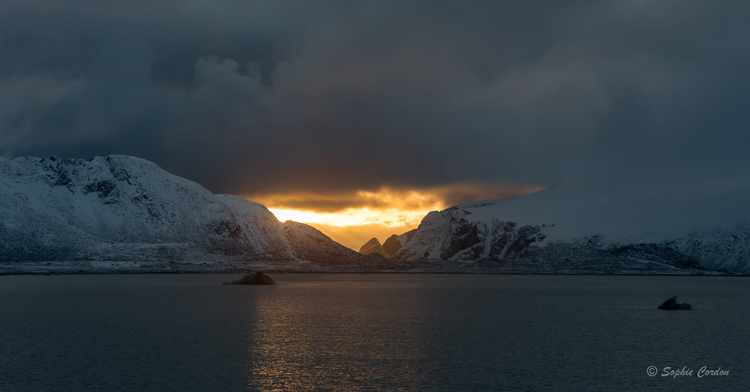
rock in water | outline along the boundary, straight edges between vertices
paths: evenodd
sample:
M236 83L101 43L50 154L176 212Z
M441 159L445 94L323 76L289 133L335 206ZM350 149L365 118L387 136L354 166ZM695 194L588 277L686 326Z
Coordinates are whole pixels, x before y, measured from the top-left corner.
M688 310L693 309L691 305L687 303L678 304L676 300L677 296L676 295L668 299L658 306L658 309L669 310Z
M277 283L269 277L261 272L252 272L252 273L245 275L239 279L231 282L223 282L224 285L273 285Z

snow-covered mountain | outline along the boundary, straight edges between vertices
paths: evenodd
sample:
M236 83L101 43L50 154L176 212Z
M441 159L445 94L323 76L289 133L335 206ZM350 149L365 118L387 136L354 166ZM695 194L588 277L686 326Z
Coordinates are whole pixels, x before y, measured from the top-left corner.
M130 267L159 265L168 269L179 263L190 263L210 269L219 264L228 267L238 268L253 263L262 265L307 266L311 263L330 266L360 262L363 256L335 242L312 227L296 222L281 223L262 205L232 195L215 195L196 183L170 174L153 163L134 157L112 155L88 160L22 157L11 160L0 158L0 263L22 262L97 261L104 268L128 261Z
M396 253L395 258L402 261L429 260L448 260L458 262L473 262L495 271L563 272L666 273L685 271L728 271L738 273L750 273L750 186L744 182L732 183L716 183L698 187L599 192L560 186L514 199L473 202L430 213L425 217L412 239Z

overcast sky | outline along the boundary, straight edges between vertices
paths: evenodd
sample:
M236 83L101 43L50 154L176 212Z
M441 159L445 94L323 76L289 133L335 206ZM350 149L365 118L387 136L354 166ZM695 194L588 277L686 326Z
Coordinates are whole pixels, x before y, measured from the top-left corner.
M524 188L578 181L615 183L693 181L708 177L745 178L750 164L750 3L739 1L401 1L127 1L4 0L0 5L0 155L10 158L24 155L90 158L95 155L128 154L154 161L170 172L198 182L216 193L254 194L313 193L345 193L360 190L449 187L465 183Z

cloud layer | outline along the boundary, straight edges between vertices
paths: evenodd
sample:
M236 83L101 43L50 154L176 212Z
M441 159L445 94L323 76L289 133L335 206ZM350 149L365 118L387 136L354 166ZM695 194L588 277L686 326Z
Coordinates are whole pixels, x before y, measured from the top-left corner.
M324 194L302 193L267 194L258 193L241 195L245 198L259 202L271 208L305 211L313 211L321 213L339 213L347 209L359 209L380 210L389 209L403 211L428 211L442 209L455 205L472 201L499 198L513 198L545 189L540 186L528 186L493 184L467 183L453 183L453 184L415 189L396 189L385 187L372 191L360 191L345 193L328 193Z
M388 1L376 2L237 1L85 2L3 1L0 10L0 155L50 155L84 157L117 153L149 158L173 173L195 180L217 193L254 194L350 194L358 190L427 189L464 183L543 185L580 181L614 184L681 182L716 176L742 177L748 174L750 70L750 4L701 1L519 2Z

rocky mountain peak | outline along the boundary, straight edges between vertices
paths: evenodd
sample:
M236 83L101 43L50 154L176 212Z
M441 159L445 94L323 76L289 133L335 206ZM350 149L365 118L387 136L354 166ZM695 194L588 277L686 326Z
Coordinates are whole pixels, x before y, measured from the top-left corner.
M359 253L366 255L372 254L373 253L377 253L384 257L388 258L383 248L377 238L372 238L360 248Z

